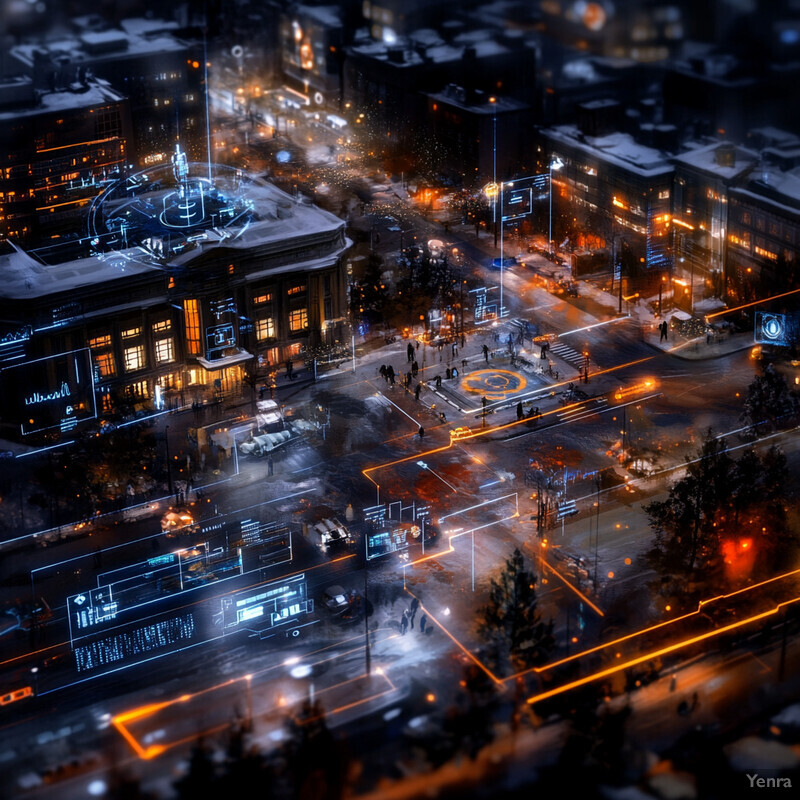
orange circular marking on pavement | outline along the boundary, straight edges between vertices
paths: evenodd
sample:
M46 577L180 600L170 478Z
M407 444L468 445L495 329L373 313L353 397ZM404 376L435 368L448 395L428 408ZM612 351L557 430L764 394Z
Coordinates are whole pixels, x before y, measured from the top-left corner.
M523 391L527 386L527 379L518 373L509 370L493 369L485 369L468 374L461 379L461 387L467 391L485 396L490 400L503 400L507 395Z

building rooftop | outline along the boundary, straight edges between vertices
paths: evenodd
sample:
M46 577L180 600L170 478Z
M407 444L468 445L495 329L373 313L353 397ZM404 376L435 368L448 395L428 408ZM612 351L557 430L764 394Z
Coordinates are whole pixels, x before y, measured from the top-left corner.
M728 142L715 142L700 146L692 147L685 152L679 154L674 157L675 162L700 170L716 177L730 181L738 178L750 171L759 159L758 153L732 144ZM730 148L733 152L733 166L718 162L717 154L720 147Z
M582 150L598 160L607 162L645 177L671 173L674 168L669 156L654 148L641 145L629 134L618 132L598 137L584 136L575 125L565 125L543 130L542 133L553 142L560 143Z
M62 254L57 247L26 252L13 245L0 253L0 279L4 298L30 299L129 277L179 268L191 269L196 261L205 262L210 251L261 249L280 251L288 240L343 229L344 223L337 217L301 198L295 199L262 179L215 166L214 182L219 189L218 200L239 214L226 224L213 216L182 230L179 223L170 222L168 209L172 203L177 210L177 182L170 187L165 173L162 187L136 193L129 192L130 178L105 191L110 197L95 204L96 214L88 220L86 235L82 239L65 243ZM211 209L212 190L207 190L205 203L207 212ZM149 180L158 179L158 171L148 170ZM208 165L192 164L200 175ZM285 270L303 267L293 260ZM238 182L238 195L234 197L234 182Z
M796 215L800 214L800 166L789 171L783 171L767 166L754 171L753 176L744 186L733 188L730 193L767 202L784 212L789 212Z
M35 55L38 50L53 58L66 57L70 63L77 65L112 58L144 56L185 50L186 45L168 32L152 34L127 32L118 28L97 32L86 32L74 37L66 37L41 43L24 43L11 48L11 56L32 69L35 62Z
M25 116L33 116L51 112L53 113L70 109L86 108L104 105L111 102L119 102L125 99L124 95L112 89L108 83L100 79L95 78L88 81L84 84L77 83L68 89L36 94L37 100L33 104L4 110L0 107L0 119L18 119Z

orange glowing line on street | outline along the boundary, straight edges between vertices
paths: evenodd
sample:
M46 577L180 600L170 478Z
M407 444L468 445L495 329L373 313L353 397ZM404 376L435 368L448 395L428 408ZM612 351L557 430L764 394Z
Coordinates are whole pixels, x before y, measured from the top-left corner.
M703 607L715 602L755 589L775 581L794 576L800 575L800 568L766 580L725 595L721 595L699 601L697 609L682 615L647 627L638 631L633 632L564 658L541 667L533 668L538 672L554 668L575 659L624 642L633 638L641 636L666 626L675 624L700 614Z
M568 683L564 685L528 698L526 702L531 705L557 695L628 668L696 643L706 640L776 614L783 608L797 602L800 598L796 597L791 600L779 604L772 609L733 623L721 628L695 636L651 652L647 654L613 666Z
M600 617L604 617L603 611L597 606L555 568L548 563L545 559L541 559L542 563L555 574L559 577L559 579L573 591L579 598L593 609Z
M773 577L760 582L726 594L720 595L704 600L699 601L698 606L699 608L710 603L729 598L769 584L773 582L794 576L800 575L800 568Z
M143 706L113 717L111 722L141 760L153 759L170 749L197 739L197 733L173 741L167 744L158 744L144 748L125 724L150 717L166 708L192 700L210 692L225 688L241 681L249 684L252 676L244 676L212 686L191 694L185 694L168 701ZM328 714L336 714L383 696L398 689L395 685L382 669L379 673L390 688L356 701L342 705L330 710ZM366 673L362 674L325 688L316 694L321 695L368 677ZM228 728L228 722L206 729L202 736ZM348 652L355 652L362 647Z
M705 316L706 319L710 319L718 316L723 315L742 309L791 295L800 292L800 289L796 289L790 291L756 301L753 301L739 306L712 313Z
M420 602L420 608L424 614L438 626L442 631L466 656L494 682L498 685L503 685L507 679L502 679L498 677L478 659L450 633L444 625L433 615L431 611ZM420 599L404 586L406 592L417 600Z

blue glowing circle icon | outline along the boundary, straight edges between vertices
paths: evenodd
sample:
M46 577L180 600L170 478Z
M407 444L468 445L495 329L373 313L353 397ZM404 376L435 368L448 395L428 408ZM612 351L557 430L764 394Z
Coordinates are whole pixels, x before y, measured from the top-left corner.
M782 320L775 316L765 317L763 328L763 332L765 337L772 340L776 339L782 336L783 330L783 324Z
M275 157L277 162L282 164L287 163L291 160L291 154L285 150L281 150L277 152Z

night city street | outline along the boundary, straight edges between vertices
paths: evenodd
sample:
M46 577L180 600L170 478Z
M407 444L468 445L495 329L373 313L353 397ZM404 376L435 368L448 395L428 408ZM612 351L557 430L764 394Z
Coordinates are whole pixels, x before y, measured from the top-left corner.
M201 2L0 0L0 798L11 800L182 800L227 795L280 800L405 800L558 796L620 800L721 800L769 790L787 796L800 785L800 4L792 0L624 0L372 1L205 0Z

